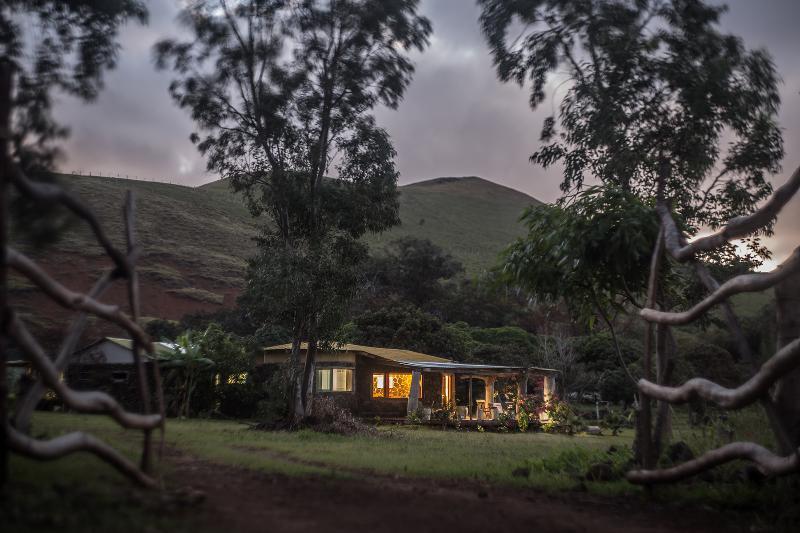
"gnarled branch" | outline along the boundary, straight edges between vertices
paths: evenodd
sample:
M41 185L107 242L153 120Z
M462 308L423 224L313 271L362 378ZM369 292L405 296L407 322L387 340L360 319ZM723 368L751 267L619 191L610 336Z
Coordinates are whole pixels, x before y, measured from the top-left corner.
M792 370L800 366L800 338L785 346L763 364L757 373L743 384L736 388L727 388L704 378L695 378L690 380L678 387L668 387L655 384L650 381L642 379L638 381L638 388L644 395L674 404L686 403L695 398L702 398L713 402L725 409L735 409L751 404L767 393L770 387L779 379Z
M682 312L666 312L648 308L642 309L639 314L647 321L661 324L678 325L686 324L697 319L710 308L736 294L746 292L756 292L765 290L772 287L796 272L800 271L800 247L798 247L786 261L769 273L754 273L737 276L729 280L708 296L689 310Z
M670 483L687 478L714 467L735 460L747 460L753 462L760 472L769 476L788 474L796 471L800 466L797 452L784 457L775 454L762 446L751 442L736 442L721 447L708 452L697 458L671 468L656 470L635 470L627 473L626 477L631 483L642 484Z
M88 312L118 325L126 330L134 339L138 340L149 353L153 353L153 348L148 336L141 327L132 320L115 305L104 304L84 294L75 292L65 287L49 276L32 261L22 254L7 246L6 252L8 265L27 277L31 281L62 306L73 309Z
M88 313L82 310L73 321L54 361L54 366L57 372L62 372L68 364L70 358L74 352L86 326ZM36 406L43 396L47 389L41 380L36 380L20 401L14 419L14 424L16 428L24 433L29 433L30 419ZM100 278L89 292L89 298L98 298L109 287L114 276L112 271L108 271Z
M669 208L661 203L657 208L658 213L665 231L666 246L671 255L680 262L685 262L700 252L716 249L732 240L749 235L768 225L778 214L800 188L800 167L792 175L786 183L777 189L766 203L752 214L733 218L722 228L713 234L697 239L687 244L670 213Z
M137 468L136 465L109 445L93 436L82 432L72 432L47 441L43 441L32 438L20 432L13 427L7 424L6 429L10 447L13 451L37 460L53 460L75 452L84 451L94 454L110 464L127 477L148 488L158 488L155 480Z
M116 267L124 277L128 277L131 270L129 261L121 251L115 248L101 226L99 221L92 211L63 188L56 185L31 181L17 165L11 165L10 173L11 180L20 192L29 197L41 202L62 204L79 217L87 222L95 235L98 242L101 246L112 259Z
M152 429L159 426L162 420L160 415L141 415L125 411L114 398L102 392L96 391L76 391L70 388L59 379L58 372L52 362L18 317L13 315L9 324L9 333L27 354L33 365L40 374L43 381L58 394L69 407L81 412L92 413L107 413L123 427L139 429Z

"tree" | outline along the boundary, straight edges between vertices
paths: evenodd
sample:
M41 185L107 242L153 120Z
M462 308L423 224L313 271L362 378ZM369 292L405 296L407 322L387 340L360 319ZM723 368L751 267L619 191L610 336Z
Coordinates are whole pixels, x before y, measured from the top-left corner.
M767 51L749 51L738 37L718 32L716 25L726 8L706 5L702 0L590 0L578 2L567 0L533 0L517 2L502 0L478 0L482 8L481 25L492 52L499 77L505 81L532 82L530 104L536 108L545 98L544 86L555 72L566 72L569 82L556 117L546 118L541 135L542 147L531 156L531 161L546 167L559 162L565 170L561 189L566 193L579 188L591 177L648 199L657 195L671 199L688 234L693 234L702 226L716 227L738 213L750 211L773 190L765 177L777 171L783 154L782 138L776 120L779 103L778 77ZM518 22L525 26L521 34L510 42L509 34ZM753 242L755 252L767 253Z
M544 87L552 73L566 71L568 86L557 117L546 118L541 135L543 146L530 157L533 162L547 166L560 162L564 167L563 193L575 193L591 177L659 206L672 205L678 217L677 225L690 236L704 226L718 227L733 216L750 212L773 191L766 174L777 172L784 147L776 119L779 102L776 72L768 54L763 50L749 51L738 37L719 33L716 25L725 8L705 5L701 0L590 0L579 2L564 0L532 0L528 1L478 0L482 8L481 22L501 80L532 81L531 104L534 108L544 100ZM670 374L669 355L675 345L668 328L647 327L642 365L644 379L650 380L655 365L657 382L662 385ZM664 437L670 411L666 402L660 402L656 433L652 439L649 398L644 397L638 419L639 461L652 463ZM669 263L662 260L663 238L655 242L645 306L670 306L664 297L670 286L662 282ZM752 264L769 254L760 244L759 236L772 230L770 221L746 236ZM705 250L717 263L733 255L730 243ZM713 292L716 283L705 266L693 261L705 289ZM735 331L739 327L731 309L726 307L726 320ZM521 22L524 29L519 37L509 41L509 32Z
M422 307L442 297L444 292L442 282L450 279L463 271L463 266L449 254L429 240L407 236L391 241L384 253L373 258L369 267L367 275L374 286L374 298L383 299L393 296L417 306Z
M165 388L174 393L172 410L180 417L190 417L193 395L203 373L214 366L214 361L206 357L203 350L203 341L206 334L198 335L191 331L186 331L177 337L173 347L173 351L166 360L159 362L162 367L168 369L165 379Z
M0 130L4 131L0 153L0 311L3 330L0 336L0 485L7 478L7 449L41 460L57 458L78 451L89 451L143 485L154 487L157 481L150 475L151 431L164 424L163 414L150 414L150 393L140 350L153 351L148 337L137 323L139 302L135 260L138 255L134 229L134 200L129 194L124 210L127 251L115 248L95 216L81 201L53 183L50 173L58 149L56 143L68 133L52 116L52 93L58 90L91 101L101 89L103 72L114 66L118 51L116 39L119 26L131 19L144 23L148 14L142 2L131 0L110 2L41 0L36 2L9 0L0 7ZM110 396L94 391L74 391L58 379L83 332L90 314L107 320L125 329L132 337L144 414L127 413ZM46 274L27 256L8 247L9 228L39 244L61 226L55 214L69 213L87 223L112 262L113 268L101 276L87 295L71 292ZM32 438L29 433L31 411L48 387L58 393L67 406L78 411L110 414L122 427L142 429L144 433L142 458L139 466L94 436L78 431L47 440ZM48 355L10 308L7 291L7 267L13 268L65 307L77 312L57 354ZM39 376L22 400L12 427L6 407L5 361L10 338L24 352ZM97 298L117 279L126 279L131 316L116 307L102 304Z
M471 339L467 331L457 325L443 323L439 318L412 306L395 305L364 313L354 319L351 334L353 342L368 345L374 345L411 350L461 360L466 359L470 352Z
M396 108L414 70L407 51L425 48L430 30L429 21L416 13L418 1L323 0L252 0L237 2L194 0L182 11L181 20L194 39L186 42L167 40L156 44L158 66L171 66L178 76L169 89L177 104L190 110L201 132L191 136L208 159L208 169L222 174L236 189L244 192L252 212L268 219L259 257L280 256L264 269L275 271L276 264L295 269L305 297L284 299L284 315L291 315L292 361L298 366L301 341L308 341L307 355L295 389L295 417L302 418L310 406L316 344L330 335L326 306L344 301L351 292L349 286L329 301L314 297L314 291L327 280L315 269L317 260L327 256L326 265L344 256L328 252L340 244L356 254L345 261L362 257L356 242L365 232L379 232L398 222L394 152L386 132L376 126L370 111L378 104ZM326 178L337 153L336 179ZM332 286L342 288L339 279Z

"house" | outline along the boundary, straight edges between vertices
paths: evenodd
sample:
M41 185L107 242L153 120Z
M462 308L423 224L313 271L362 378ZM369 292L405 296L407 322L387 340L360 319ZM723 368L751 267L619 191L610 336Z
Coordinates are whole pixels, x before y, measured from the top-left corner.
M315 385L316 395L332 396L338 404L348 408L357 416L366 417L380 416L384 418L403 417L420 407L435 408L450 404L455 405L460 417L469 420L495 418L501 411L516 410L518 398L533 396L547 401L553 396L557 371L551 369L464 363L459 363L443 358L407 350L344 344L332 350L318 352L315 359L316 365ZM288 362L292 345L285 344L266 348L257 356L256 365L277 365ZM306 344L301 345L301 358L305 357Z
M137 370L135 366L131 339L105 337L75 351L71 358L64 374L65 382L74 390L98 390L108 393L120 402L125 409L141 410ZM155 357L159 359L169 357L174 351L172 344L154 341ZM154 358L142 351L146 367L153 364ZM148 367L147 376L153 376Z

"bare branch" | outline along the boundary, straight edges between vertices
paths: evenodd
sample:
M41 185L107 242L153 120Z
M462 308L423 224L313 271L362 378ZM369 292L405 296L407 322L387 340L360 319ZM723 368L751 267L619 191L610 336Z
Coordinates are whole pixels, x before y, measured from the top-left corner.
M650 484L675 482L689 477L719 465L735 460L747 460L753 462L761 473L770 476L782 475L797 471L800 466L800 460L797 453L782 457L759 445L751 442L738 442L729 444L708 452L697 458L668 469L656 470L636 470L626 473L627 480L636 484Z
M749 235L768 225L779 213L800 188L800 168L798 168L786 183L777 189L765 204L751 215L732 218L728 224L713 234L696 240L687 244L665 204L660 204L657 209L665 231L666 245L671 255L680 262L685 262L699 252L708 251L718 248L731 240Z
M765 273L755 273L736 276L725 283L691 309L683 312L665 312L647 308L640 311L640 315L647 321L661 324L678 325L686 324L695 320L712 307L738 293L763 291L779 283L794 273L800 271L800 247L798 247L787 260L771 272Z
M24 195L41 202L56 203L62 204L79 217L85 220L91 228L98 242L110 257L123 276L127 277L130 272L130 265L124 254L113 246L93 212L71 194L60 187L52 184L35 182L29 180L17 165L11 165L10 174L13 183Z
M140 326L134 322L116 306L101 303L84 294L75 292L68 289L49 276L32 261L22 254L8 246L7 251L7 261L8 265L24 275L57 302L65 307L88 312L118 325L126 330L134 339L138 340L149 353L153 353L153 348L148 336Z
M54 365L57 372L63 371L69 361L69 359L74 352L86 326L88 313L82 310L76 317L70 326L69 331L54 361ZM40 380L36 380L21 400L14 419L14 424L16 428L24 433L29 433L30 419L36 406L45 393L47 389ZM110 285L114 274L109 271L99 279L89 293L89 297L97 299Z
M17 316L12 316L9 325L9 333L26 353L34 367L39 372L44 383L60 396L69 407L78 411L88 413L107 413L124 427L138 429L151 429L159 426L162 421L160 415L143 415L126 412L113 397L98 391L75 391L62 382L53 363Z
M155 480L138 469L135 464L104 442L88 434L81 432L72 432L47 441L43 441L32 438L24 434L7 424L6 429L11 449L16 452L37 460L53 460L75 452L83 451L90 452L114 467L122 474L143 486L149 488L158 488Z
M725 409L734 409L743 407L754 402L767 393L770 388L775 382L800 365L800 338L784 347L764 363L756 374L740 386L733 389L727 388L704 378L695 378L688 381L679 387L669 387L657 385L645 379L639 379L638 388L644 395L674 404L682 404L699 397L713 402Z

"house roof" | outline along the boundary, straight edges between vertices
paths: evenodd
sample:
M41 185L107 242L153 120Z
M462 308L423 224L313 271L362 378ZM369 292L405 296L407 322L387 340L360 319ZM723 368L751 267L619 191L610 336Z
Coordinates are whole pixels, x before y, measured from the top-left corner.
M132 350L132 340L130 339L110 337L104 337L78 349L76 352L81 352L93 346L107 341L129 350ZM154 351L156 356L163 356L170 355L174 352L174 348L170 343L162 342L153 342ZM147 354L146 353L147 357L152 357Z
M412 368L432 370L452 371L461 373L480 372L500 373L505 372L519 372L527 370L533 370L545 373L557 373L556 369L534 368L517 366L462 363L458 363L448 359L403 349L386 348L349 344L338 344L337 350L363 353L384 359ZM291 351L291 344L283 344L265 348L264 351ZM301 343L301 350L307 350L307 343Z
M359 352L383 358L398 363L447 363L452 362L448 359L408 350L389 348L374 347L352 344L337 344L337 351L344 351ZM291 350L291 343L264 348L265 351L276 351ZM307 350L307 343L301 343L301 350Z

